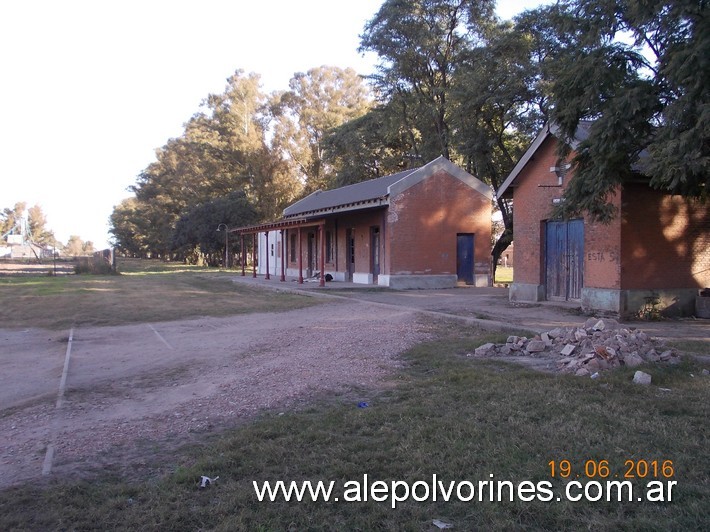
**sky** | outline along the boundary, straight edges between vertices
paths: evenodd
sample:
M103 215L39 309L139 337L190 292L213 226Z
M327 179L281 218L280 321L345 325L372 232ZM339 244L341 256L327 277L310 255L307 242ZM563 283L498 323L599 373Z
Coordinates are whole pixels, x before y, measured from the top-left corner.
M227 78L239 69L260 74L264 92L286 90L293 74L324 65L355 69L359 74L371 74L376 56L358 54L359 36L384 0L65 0L3 0L0 4L0 209L13 207L19 201L41 206L49 227L64 244L72 234L93 242L97 250L109 246L109 218L115 205L132 194L127 189L155 158L155 150L182 133L184 123L199 110L201 102L210 94L224 92ZM505 20L542 0L499 0L497 14Z

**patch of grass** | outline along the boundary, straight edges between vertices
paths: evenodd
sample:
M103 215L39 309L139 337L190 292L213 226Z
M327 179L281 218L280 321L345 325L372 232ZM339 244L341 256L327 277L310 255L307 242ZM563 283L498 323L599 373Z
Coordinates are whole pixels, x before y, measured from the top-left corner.
M710 340L674 340L665 342L668 347L672 347L680 351L687 353L710 355Z
M187 268L183 265L172 265L148 260L141 271L138 263L131 261L130 272L121 275L61 276L54 277L44 276L0 277L0 321L3 327L18 328L27 326L54 329L68 328L72 325L117 325L140 322L166 321L199 316L225 316L243 313L283 311L318 304L318 300L298 295L261 290L231 282L235 274L213 270Z
M206 272L215 271L215 269L204 266L188 265L181 262L170 262L154 259L143 259L121 258L117 260L117 269L120 273L127 274L136 274L140 275L160 273Z
M102 529L319 530L430 530L433 518L454 524L456 530L699 530L710 520L710 457L707 449L710 379L689 377L700 373L694 364L648 367L655 384L647 387L631 384L632 370L614 371L597 380L536 373L502 361L479 361L463 356L477 345L501 337L454 324L440 329L441 338L419 345L406 354L407 367L399 374L396 386L380 392L356 390L286 414L266 413L261 419L165 459L172 473L136 483L109 477L90 483L66 481L44 486L29 485L0 492L0 529ZM550 478L550 461L570 460L574 473L583 475L586 460L608 460L612 474L624 474L626 460L672 460L675 468L673 502L648 502L482 501L406 501L391 509L391 501L343 502L344 482L363 479L431 483L433 473L444 482L497 480L551 482L555 496L563 494L566 481ZM334 481L340 502L258 502L252 484L267 481ZM201 475L221 477L214 485L201 491L197 486ZM633 481L638 496L648 479ZM356 408L359 400L367 400L369 408Z
M505 284L504 283L509 284L513 282L513 268L511 267L498 266L496 269L495 279L495 283Z

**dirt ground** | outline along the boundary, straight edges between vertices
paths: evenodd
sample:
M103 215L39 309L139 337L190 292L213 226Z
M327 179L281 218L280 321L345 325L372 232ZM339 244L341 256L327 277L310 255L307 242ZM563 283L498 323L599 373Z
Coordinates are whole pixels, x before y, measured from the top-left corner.
M63 260L54 261L50 258L45 260L40 264L34 261L12 261L4 260L0 261L0 277L10 276L15 277L19 275L24 275L33 276L45 274L62 275L73 274L75 262Z
M368 398L356 396L359 391L382 386L399 365L397 355L425 337L424 327L414 311L335 301L303 310L272 314L260 314L114 327L80 328L59 333L33 329L18 331L0 330L0 363L3 370L0 380L0 487L48 476L87 472L126 461L141 463L142 453L159 446L189 442L224 427L237 425L264 410L285 409L327 392L350 393L354 404ZM65 393L59 391L68 351Z
M519 329L536 333L544 332L557 327L570 327L582 325L590 315L582 311L578 302L555 302L517 303L509 301L507 288L483 288L465 287L437 290L391 290L339 282L327 283L323 289L315 283L299 285L292 281L283 283L276 280L265 281L263 277L254 278L237 276L235 282L277 290L284 290L324 297L341 297L374 303L385 307L415 310L430 316L453 317L462 321L481 325L493 329ZM677 339L710 341L710 320L704 319L685 318L651 322L647 321L627 320L621 322L627 327L642 329L650 335L662 339Z
M508 301L505 289L460 289L429 291L356 290L339 282L322 288L239 277L234 280L278 290L295 290L325 298L324 304L290 312L245 315L223 318L206 318L115 327L85 327L59 332L33 329L0 332L0 488L17 483L68 474L87 475L96 470L130 466L134 474L155 453L237 425L264 411L281 412L327 394L340 394L355 405L367 391L385 386L401 364L397 355L427 337L428 321L447 316L492 328L514 328L542 332L558 326L580 326L587 318L573 305L546 304L514 305ZM630 324L658 338L710 339L709 320ZM531 367L547 369L542 366L531 360ZM63 376L66 380L64 392L60 391Z

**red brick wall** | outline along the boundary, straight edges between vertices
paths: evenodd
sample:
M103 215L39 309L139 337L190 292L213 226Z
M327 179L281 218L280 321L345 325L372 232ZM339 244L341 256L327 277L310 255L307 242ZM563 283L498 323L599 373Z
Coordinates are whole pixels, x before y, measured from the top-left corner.
M331 261L325 263L326 271L347 272L347 244L346 237L348 229L352 229L355 240L355 271L361 273L371 272L370 265L371 256L370 227L379 226L382 232L384 224L385 209L380 208L376 210L360 212L352 214L342 214L326 220L325 231L330 231L333 239L333 256ZM320 246L317 227L305 227L301 229L303 271L307 269L308 233L315 233L314 260L314 270L320 270ZM287 248L288 268L298 269L298 250L296 250L296 261L291 261L291 251ZM297 234L298 229L289 229L288 234ZM381 232L381 246L384 246L384 238ZM381 251L381 261L384 257L384 247ZM288 236L287 247L291 244L290 236ZM384 262L381 266L381 273L384 273ZM295 243L298 245L298 238Z
M514 223L516 259L514 278L515 283L545 284L544 237L544 222L549 219L554 200L563 197L564 187L569 183L570 175L565 177L561 187L557 175L549 169L557 165L556 140L549 136L518 176L514 193ZM620 221L618 217L609 224L592 223L585 219L584 235L585 239L584 246L585 257L584 264L584 287L620 289ZM619 209L620 198L616 195L612 201Z
M380 242L381 248L380 252L381 262L380 273L385 273L384 265L385 253L383 248L384 244L384 224L385 208L371 211L359 212L355 214L338 215L338 271L347 272L347 244L346 237L348 229L352 229L352 233L355 241L355 272L362 273L371 273L371 227L380 226Z
M513 267L514 263L515 247L512 242L503 252L499 260L499 265L502 266Z
M350 229L355 240L355 273L371 273L371 227L380 227L380 274L456 274L456 255L457 233L474 233L475 274L490 274L491 233L491 201L456 178L442 171L412 186L394 198L390 198L390 205L387 209L383 208L339 214L327 220L326 231L332 232L336 257L325 266L327 271L347 272L347 234ZM317 233L317 228L302 228L303 269L307 269L307 236L309 232ZM298 261L290 261L291 253L287 251L288 267L294 269L298 267ZM320 247L316 246L316 255L320 254ZM314 269L320 269L317 261ZM292 241L288 236L287 245Z
M623 193L625 212L621 227L624 244L622 259L622 289L654 289L697 288L710 286L710 205L665 194L640 185L626 187Z
M525 167L516 178L514 192L514 233L516 260L514 279L515 283L544 284L544 249L542 221L547 219L553 206L553 199L562 197L563 187L557 187L558 177L548 169L556 165L557 157L555 151L556 145L552 137L548 137Z
M625 290L697 288L710 286L710 206L661 193L641 184L627 186L612 199L619 215L609 224L593 223L585 219L585 255L584 286L590 288L620 289ZM550 137L541 146L533 158L518 176L514 196L514 221L516 256L515 283L544 284L544 222L549 216L553 200L562 196L563 189L555 186L559 178L549 168L556 165L555 139Z
M308 242L309 234L314 234L313 255L313 270L320 270L320 255L321 251L319 237L319 230L317 226L305 227L301 228L301 242L302 264L303 271L305 276L308 265ZM298 229L294 228L286 231L286 247L287 267L296 269L298 266ZM296 235L295 244L296 244L295 253L296 261L291 260L292 255L291 248L292 240L290 235ZM325 229L332 230L332 226L327 226ZM326 268L330 269L328 264Z
M456 255L457 233L474 233L475 274L486 274L490 273L491 231L491 201L456 178L445 172L441 171L406 190L402 194L390 199L387 228L388 238L391 247L386 253L390 274L456 274Z
M585 218L585 255L584 286L592 288L606 288L617 289L621 288L621 244L620 195L616 194L611 201L617 209L617 216L608 224L592 222Z

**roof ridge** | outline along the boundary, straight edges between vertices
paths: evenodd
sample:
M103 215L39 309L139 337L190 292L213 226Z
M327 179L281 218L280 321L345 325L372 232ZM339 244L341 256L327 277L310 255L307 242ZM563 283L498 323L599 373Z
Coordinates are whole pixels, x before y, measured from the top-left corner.
M421 167L417 167L386 175L331 189L316 191L287 207L283 212L284 216L292 216L320 209L318 198L324 203L328 203L328 199L343 196L335 201L337 205L345 205L350 203L381 198L387 195L389 185L406 177Z

